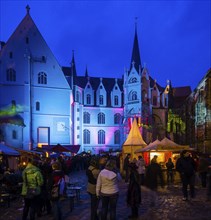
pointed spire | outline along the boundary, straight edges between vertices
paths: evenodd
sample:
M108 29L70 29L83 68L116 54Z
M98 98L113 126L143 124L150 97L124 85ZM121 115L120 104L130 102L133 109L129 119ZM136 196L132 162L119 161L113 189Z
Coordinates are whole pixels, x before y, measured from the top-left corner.
M168 108L171 108L172 109L174 105L174 100L173 89L172 84L170 79L169 82L169 86L168 101Z
M27 14L29 14L30 8L28 4L26 7Z
M135 33L133 47L131 60L130 69L130 71L133 66L133 62L135 63L134 66L138 73L139 71L139 65L142 70L141 61L139 47L138 41L137 30L137 16L135 19Z
M76 72L76 68L74 56L74 50L72 51L72 55L71 68L71 75L75 77L76 76L77 76Z

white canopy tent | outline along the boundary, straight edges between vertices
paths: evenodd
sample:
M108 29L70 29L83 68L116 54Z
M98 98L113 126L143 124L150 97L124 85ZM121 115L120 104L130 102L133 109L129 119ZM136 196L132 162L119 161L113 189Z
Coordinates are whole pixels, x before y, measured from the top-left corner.
M136 150L135 153L150 151L152 150L157 151L174 151L189 150L190 148L189 146L185 145L179 145L171 140L165 137L165 138L160 141L158 139L151 143L147 146L144 148Z
M137 121L138 120L134 119L132 125L132 126L126 141L124 142L123 147L123 153L126 154L130 153L132 158L134 157L134 154L136 150L140 150L141 149L145 146L147 146L147 145L143 139L138 126Z

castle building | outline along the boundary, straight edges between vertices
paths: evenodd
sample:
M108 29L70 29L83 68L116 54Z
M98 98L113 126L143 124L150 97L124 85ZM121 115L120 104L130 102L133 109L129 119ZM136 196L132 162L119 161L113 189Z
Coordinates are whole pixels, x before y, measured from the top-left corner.
M190 87L173 88L170 81L163 87L158 84L150 75L148 69L142 65L138 39L137 28L135 25L135 33L132 54L129 69L125 70L124 75L120 78L111 78L90 76L86 68L84 75L79 75L76 70L75 58L73 51L71 65L68 67L63 67L59 64L39 31L30 14L30 9L28 5L26 8L27 13L14 32L6 43L1 42L0 59L0 141L8 145L27 150L31 150L44 145L57 145L58 143L65 146L71 146L80 145L80 151L89 151L93 153L98 153L102 151L120 150L128 134L132 120L137 120L144 140L147 144L157 138L161 139L172 132L168 128L168 123L169 109L174 108L176 101L181 103L191 92Z

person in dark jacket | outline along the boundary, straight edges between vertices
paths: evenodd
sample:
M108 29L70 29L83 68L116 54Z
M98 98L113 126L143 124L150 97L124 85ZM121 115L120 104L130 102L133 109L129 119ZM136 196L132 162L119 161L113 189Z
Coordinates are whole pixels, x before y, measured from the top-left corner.
M125 170L125 182L128 182L129 178L129 169L130 171L129 166L130 162L131 154L127 154L127 155L124 160L123 167L124 172Z
M99 174L100 171L99 166L99 160L97 157L93 157L90 162L90 164L86 173L87 175L88 180L87 187L87 192L89 193L91 201L90 203L91 207L91 216L90 220L97 220L99 219L97 213L99 203L99 199L96 194L96 188L97 178Z
M171 158L169 158L166 164L167 172L166 170L167 174L167 181L168 185L169 183L173 183L173 175L174 177L173 173L174 163L173 163Z
M150 165L147 167L146 172L145 184L147 188L149 188L151 190L150 194L151 204L150 204L152 207L155 206L157 197L157 190L159 182L162 188L164 187L164 183L162 171L161 167L157 162L157 154L151 161Z
M64 180L64 171L62 169L62 165L57 161L52 164L52 167L53 171L51 177L49 177L49 186L50 192L52 191L53 187L55 187L59 182L60 181ZM58 196L58 197L51 198L53 214L54 216L54 220L62 220L63 218L62 209L61 198L59 193Z
M130 178L127 193L127 205L131 207L131 215L128 216L129 219L133 219L138 218L138 212L139 206L141 203L141 190L139 178L139 174L137 170L138 167L137 167L135 163L130 163L129 167L130 169Z
M190 194L191 198L194 198L195 196L195 177L196 165L193 158L191 157L189 152L185 150L181 152L181 154L176 163L176 169L180 174L181 179L182 183L183 200L186 201L188 200L188 184L190 188Z

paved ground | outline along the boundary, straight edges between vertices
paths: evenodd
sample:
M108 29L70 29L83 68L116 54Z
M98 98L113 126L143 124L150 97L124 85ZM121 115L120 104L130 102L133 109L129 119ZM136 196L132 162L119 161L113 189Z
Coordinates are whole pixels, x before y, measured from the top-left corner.
M150 207L149 192L146 188L142 187L142 204L139 209L140 215L139 220L205 220L211 220L211 202L206 200L206 189L200 188L202 187L197 187L196 191L197 195L194 201L182 201L181 185L178 182L176 185L170 186L158 191L157 203L155 207ZM90 212L90 206L89 197L86 191L86 177L84 171L82 171L71 174L72 181L78 181L80 186L82 186L81 197L80 201L75 201L75 205L74 210L70 213L69 204L67 200L63 200L63 212L66 220L89 220ZM12 201L10 207L2 206L0 208L0 219L9 220L21 220L22 209L23 203L21 199ZM130 208L126 204L126 198L127 184L123 182L120 185L120 196L118 201L117 216L117 220L127 220L127 217L130 213ZM45 214L41 217L37 220L53 220L52 216L47 215Z

